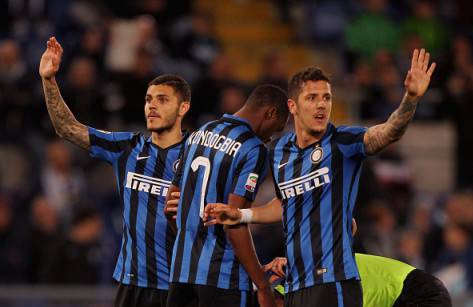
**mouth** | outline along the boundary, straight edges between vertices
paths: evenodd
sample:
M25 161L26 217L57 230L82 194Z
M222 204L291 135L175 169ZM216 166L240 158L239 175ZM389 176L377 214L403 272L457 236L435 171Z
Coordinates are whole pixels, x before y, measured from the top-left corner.
M324 113L318 113L314 115L314 119L318 121L324 121L326 117Z
M151 119L159 119L162 117L156 114L151 114L146 118Z

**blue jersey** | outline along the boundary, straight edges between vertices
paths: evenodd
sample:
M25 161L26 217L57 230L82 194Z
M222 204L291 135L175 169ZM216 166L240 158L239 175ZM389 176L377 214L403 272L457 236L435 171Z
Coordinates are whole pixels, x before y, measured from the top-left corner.
M268 160L267 150L265 146L256 136L247 122L238 117L230 115L224 115L221 119L207 124L189 136L183 158L173 184L180 187L181 195L178 208L177 219L178 234L174 245L171 272L171 281L175 282L213 286L224 289L250 290L250 285L247 273L236 258L233 249L224 232L222 225L204 227L201 217L206 203L217 202L227 203L230 194L238 195L252 201L267 170Z
M114 168L123 211L123 231L121 248L113 276L119 282L125 284L167 290L169 283L169 270L172 248L175 237L175 232L168 223L164 215L165 198L184 148L184 140L164 150L151 142L151 138L146 138L142 135L124 132L113 133L89 128L90 144L91 142L90 153L92 157L101 159L111 164Z
M366 129L359 127L336 127L329 123L327 131L320 141L303 149L299 148L296 143L296 134L288 133L272 143L270 157L277 196L282 200L283 210L283 222L286 244L286 255L288 260L286 284L286 293L318 284L345 280L359 277L352 250L352 235L351 230L352 214L356 199L362 162L365 157L363 138Z

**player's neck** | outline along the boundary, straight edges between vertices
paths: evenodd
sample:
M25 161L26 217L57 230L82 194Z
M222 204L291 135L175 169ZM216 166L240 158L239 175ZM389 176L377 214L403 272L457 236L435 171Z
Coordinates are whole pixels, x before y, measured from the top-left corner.
M180 142L182 139L182 133L180 125L175 125L175 126L168 130L160 131L161 132L153 131L152 130L151 137L152 143L160 147L161 148L166 148Z
M326 130L316 135L312 134L309 130L303 128L297 125L295 125L296 138L296 142L299 148L304 148L310 145L320 141L325 133Z
M251 113L249 109L245 107L244 107L240 109L240 110L233 114L233 115L241 118L247 121L254 132L257 132L259 124L260 124L261 120L255 118L254 113Z

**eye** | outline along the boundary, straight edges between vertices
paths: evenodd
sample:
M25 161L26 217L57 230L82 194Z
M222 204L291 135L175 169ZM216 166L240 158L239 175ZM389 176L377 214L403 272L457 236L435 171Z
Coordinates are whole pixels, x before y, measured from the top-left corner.
M325 95L324 97L324 101L330 101L331 100L331 96L329 95Z

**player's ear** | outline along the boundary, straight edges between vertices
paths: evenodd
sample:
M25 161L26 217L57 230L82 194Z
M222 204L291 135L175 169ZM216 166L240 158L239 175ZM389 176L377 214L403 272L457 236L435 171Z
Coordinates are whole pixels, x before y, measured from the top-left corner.
M264 119L267 120L271 120L277 117L277 109L275 107L271 106L266 111L264 115Z
M287 102L290 113L294 115L296 112L296 101L292 99L288 99L288 102Z
M190 102L188 101L184 101L180 103L179 110L179 116L183 116L189 111L190 107Z

